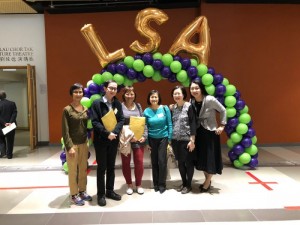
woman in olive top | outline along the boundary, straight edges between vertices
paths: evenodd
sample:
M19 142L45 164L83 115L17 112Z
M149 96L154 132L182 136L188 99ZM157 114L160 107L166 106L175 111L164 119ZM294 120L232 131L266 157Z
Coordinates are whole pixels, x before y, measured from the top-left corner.
M164 193L166 189L167 162L167 145L171 142L172 134L172 120L170 111L168 107L161 105L161 96L157 90L153 90L148 94L147 101L149 107L144 110L144 116L146 119L146 123L148 130L148 140L151 152L151 157L152 171L154 190L156 191L160 191L160 193Z
M86 193L87 179L87 163L88 157L87 134L87 123L88 117L87 112L87 108L81 105L80 101L83 96L83 86L77 83L72 85L69 92L72 97L72 103L65 107L63 111L62 122L62 132L64 144L67 151L66 154L68 169L68 173L69 183L71 198L71 203L79 206L84 205L84 201L91 201L93 198Z

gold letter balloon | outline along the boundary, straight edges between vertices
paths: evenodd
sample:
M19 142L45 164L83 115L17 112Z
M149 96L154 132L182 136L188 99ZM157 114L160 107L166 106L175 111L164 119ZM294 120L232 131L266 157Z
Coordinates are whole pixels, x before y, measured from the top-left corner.
M185 27L177 37L175 41L169 50L169 51L172 55L176 55L178 52L183 51L189 53L190 53L196 57L199 63L202 63L206 65L208 64L209 55L210 51L210 34L208 25L206 17L202 16L197 18L192 22L192 23ZM198 32L200 41L196 44L192 43L191 39L195 36Z
M99 61L101 66L104 68L108 63L116 61L125 57L125 53L123 49L123 48L116 51L112 53L109 53L101 39L96 33L94 29L92 24L88 24L81 28L81 31L83 35L88 43L91 49L97 57Z
M160 35L150 26L150 21L154 21L159 25L160 25L168 20L168 16L162 11L158 9L154 8L148 8L139 12L136 18L135 22L135 26L138 32L149 40L146 44L143 44L136 40L130 45L130 48L134 51L138 53L154 52L158 49L160 45L161 39Z

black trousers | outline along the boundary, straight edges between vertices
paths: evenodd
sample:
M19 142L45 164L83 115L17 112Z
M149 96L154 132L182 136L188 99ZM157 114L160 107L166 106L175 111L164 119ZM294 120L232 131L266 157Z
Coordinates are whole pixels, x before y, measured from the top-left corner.
M95 153L96 153L97 169L97 193L98 197L103 197L105 194L107 189L109 191L114 191L115 173L115 164L119 140L114 140L109 142L94 143ZM106 183L105 180L105 172L106 174Z
M151 157L152 171L153 183L154 187L166 187L167 164L167 151L168 139L167 137L158 139L149 137L149 144L151 148Z
M3 133L0 137L0 147L1 155L7 155L7 158L12 158L13 156L14 139L15 137L15 130L12 130L4 136Z

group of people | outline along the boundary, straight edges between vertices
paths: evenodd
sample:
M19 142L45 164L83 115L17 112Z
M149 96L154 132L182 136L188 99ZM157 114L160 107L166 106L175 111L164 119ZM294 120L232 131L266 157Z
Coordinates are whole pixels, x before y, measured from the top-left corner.
M94 101L91 107L91 118L94 134L94 143L97 165L97 201L99 206L106 206L106 199L121 201L121 196L114 191L115 173L115 163L118 150L127 143L130 151L121 151L122 170L127 186L126 194L131 195L135 191L139 194L143 194L142 181L144 169L143 162L144 150L149 149L151 153L152 179L155 192L165 193L166 189L167 169L167 146L172 146L177 161L182 183L178 190L183 194L189 193L192 189L192 181L195 169L203 171L205 178L204 182L200 186L200 192L209 192L211 185L211 179L214 174L221 174L223 168L221 152L220 136L226 124L226 108L214 97L208 95L203 84L197 81L192 81L189 88L191 99L187 102L187 90L182 86L175 86L171 93L175 103L168 106L162 104L161 94L156 90L150 91L147 97L148 107L143 111L141 105L135 101L137 97L133 87L123 87L122 104L116 97L118 85L114 80L104 82L104 89L105 93L101 98ZM64 108L63 117L63 137L67 152L67 161L69 169L69 183L72 204L84 205L84 201L91 201L92 197L86 193L87 180L86 175L88 153L87 144L87 127L88 113L87 108L81 105L80 101L83 96L83 86L75 83L70 89L70 94L73 99L72 103ZM142 135L138 136L131 132L129 124L133 117L145 117L145 126L141 126ZM105 125L102 118L112 112L115 120L111 129ZM132 180L130 162L133 155L135 182L135 189ZM219 112L220 117L218 125L216 112Z

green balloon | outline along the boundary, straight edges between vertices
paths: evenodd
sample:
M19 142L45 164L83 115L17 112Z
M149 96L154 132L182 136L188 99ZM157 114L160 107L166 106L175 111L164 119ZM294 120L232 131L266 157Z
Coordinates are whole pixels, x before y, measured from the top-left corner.
M124 86L132 86L133 85L133 81L125 77L124 81L123 85L124 83Z
M205 88L208 94L214 96L215 92L215 86L212 84L205 86Z
M170 64L170 68L173 73L177 73L181 71L182 67L181 63L178 61L174 61Z
M103 83L102 76L99 74L94 74L92 78L92 81L97 84L99 85Z
M236 168L241 168L243 166L243 162L242 164L239 160L236 159L236 161L235 159L233 163Z
M67 174L68 172L68 165L66 161L63 165L63 169Z
M226 98L225 96L225 101L224 102L227 107L233 107L236 103L237 101L235 97L233 96L227 96Z
M176 77L178 81L182 83L186 81L188 77L187 72L185 70L181 70L180 72L176 74Z
M117 73L118 74L113 75L113 80L117 82L116 83L119 85L122 85L124 82L124 76L121 75Z
M159 71L155 71L152 77L153 81L158 82L162 80L162 77Z
M240 123L239 123L236 128L237 133L241 134L242 135L246 133L247 133L248 129L248 126L246 124Z
M222 84L225 86L229 85L229 80L227 78L223 78Z
M246 153L242 153L239 157L239 161L244 164L248 164L251 160L251 156L247 153L245 152Z
M143 72L144 76L149 78L153 76L154 74L154 70L152 66L151 65L147 65L143 68Z
M140 59L138 59L133 62L133 66L134 70L139 71L137 72L141 72L143 70L144 66L145 66L143 61Z
M240 114L248 113L249 109L247 105L245 105L245 106L241 111L240 109Z
M255 146L257 145L252 144L250 147L246 148L245 147L245 152L252 156L256 154L257 154L258 150L259 149Z
M92 124L91 119L88 119L87 123L87 127L88 129L92 129L93 128Z
M202 82L205 86L208 85L212 84L213 82L213 76L211 74L207 73L203 75L202 78Z
M152 59L162 59L162 54L159 52L155 52L157 53L154 53L152 57L154 58Z
M205 74L207 73L208 69L206 65L204 64L200 64L197 66L198 74L196 74L200 77L201 77Z
M190 83L190 79L186 79L186 81L182 82L182 86L187 87L189 87L191 82Z
M173 56L171 54L167 53L163 55L161 59L165 67L166 66L170 66L170 65L173 61Z
M243 113L245 114L241 114L239 117L239 122L241 123L248 124L251 120L251 116L247 113Z
M232 132L234 133L231 133L230 138L231 139L233 143L237 143L241 141L243 136L240 134L236 132Z
M191 63L191 66L193 66L197 67L198 65L198 61L195 59L190 59Z
M231 139L228 139L226 143L227 143L227 146L231 149L235 144Z
M257 142L257 137L255 136L251 138L252 142L252 144L256 144Z
M99 94L93 94L90 98L91 103L95 102L94 101L94 100L102 98L101 97L101 95Z
M113 75L109 72L107 71L103 73L102 76L103 82L105 82L109 80L112 80L113 79Z
M125 65L129 68L133 68L133 66L134 58L131 56L126 56L124 59L124 61Z
M236 114L236 109L232 107L226 107L226 114L228 118L231 118L235 116Z
M92 103L91 104L91 100L87 97L82 97L81 101L80 102L82 105L88 108L90 108Z
M230 84L226 86L226 91L224 95L227 96L231 96L235 94L236 92L236 87L233 85Z

